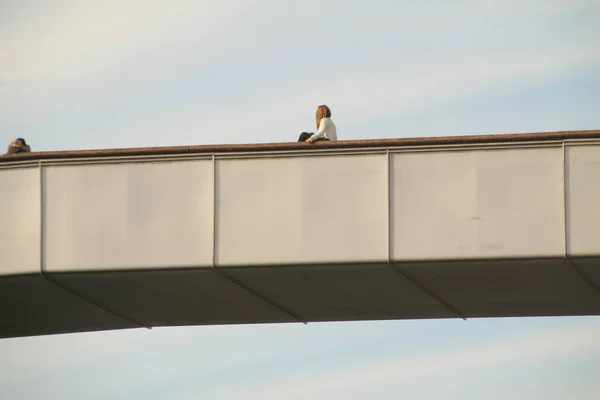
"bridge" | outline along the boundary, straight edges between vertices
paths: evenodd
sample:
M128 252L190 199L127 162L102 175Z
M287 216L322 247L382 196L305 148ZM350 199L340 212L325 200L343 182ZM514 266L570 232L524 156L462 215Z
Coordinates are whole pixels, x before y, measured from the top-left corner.
M2 338L140 327L404 319L600 315L600 130L527 134L351 141L311 145L302 143L202 146L86 151L47 152L0 156L0 334Z

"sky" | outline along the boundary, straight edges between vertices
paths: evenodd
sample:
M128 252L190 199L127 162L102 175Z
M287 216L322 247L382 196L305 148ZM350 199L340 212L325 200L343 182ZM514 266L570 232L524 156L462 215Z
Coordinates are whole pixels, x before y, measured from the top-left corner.
M401 0L305 0L297 2L274 0L105 0L0 0L0 145L23 136L35 151L186 145L296 141L300 131L313 130L316 105L329 104L341 140L600 129L600 0L405 1ZM0 398L13 399L281 399L397 399L596 399L600 389L600 317L565 317L329 323L141 329L0 340Z

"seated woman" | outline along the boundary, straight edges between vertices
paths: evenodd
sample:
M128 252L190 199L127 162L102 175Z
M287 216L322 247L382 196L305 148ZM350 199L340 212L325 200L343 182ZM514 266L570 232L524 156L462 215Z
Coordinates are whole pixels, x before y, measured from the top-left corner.
M331 116L331 110L325 105L321 105L317 108L316 115L316 125L318 130L316 134L306 132L302 132L297 142L303 142L312 143L318 141L337 141L337 135L336 126L330 118Z
M20 153L27 153L31 151L30 146L26 144L26 140L22 138L18 138L9 145L7 150L7 154Z

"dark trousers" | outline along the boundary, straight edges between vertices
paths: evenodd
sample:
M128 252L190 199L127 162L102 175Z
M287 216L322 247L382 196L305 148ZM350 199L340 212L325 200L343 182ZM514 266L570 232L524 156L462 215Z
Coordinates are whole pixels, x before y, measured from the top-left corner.
M299 137L298 142L304 142L308 139L314 134L312 133L306 132L302 132ZM316 140L317 141L329 141L329 139L323 137Z
M23 153L27 153L27 149L26 149L23 147L17 147L9 146L7 154Z

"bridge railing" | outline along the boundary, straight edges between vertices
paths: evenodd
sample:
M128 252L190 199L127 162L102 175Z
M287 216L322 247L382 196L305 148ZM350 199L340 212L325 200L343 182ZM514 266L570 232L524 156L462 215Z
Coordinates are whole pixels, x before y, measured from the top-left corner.
M440 143L429 141L392 146L389 140L358 147L350 141L311 147L292 143L270 148L260 146L195 152L171 150L142 152L135 149L91 154L65 153L32 154L19 157L3 157L0 164L0 254L4 255L0 275L104 270L352 263L389 263L442 260L588 257L600 255L600 138L600 131L586 136L541 136L507 140Z

